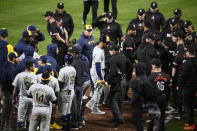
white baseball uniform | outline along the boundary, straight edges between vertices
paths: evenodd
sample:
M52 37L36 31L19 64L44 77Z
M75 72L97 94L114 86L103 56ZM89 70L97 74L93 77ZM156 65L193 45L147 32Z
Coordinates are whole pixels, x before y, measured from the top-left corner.
M50 128L49 127L51 115L51 102L55 101L56 99L56 97L53 89L47 85L46 84L41 84L39 83L32 85L28 91L27 92L28 95L33 97L33 108L32 115L30 120L29 131L36 131L38 126L40 127L40 131L49 131Z
M76 74L76 71L74 67L72 66L66 66L60 70L58 79L59 81L64 83L64 87L60 90L60 94L59 109L61 116L63 116L71 113L71 109L72 101L74 97L74 86Z
M103 91L103 86L99 86L99 88L97 88L97 82L99 79L99 78L96 71L96 63L101 63L101 70L105 69L105 59L104 50L100 48L97 45L93 50L93 54L92 67L90 73L91 71L91 78L94 84L94 93L91 99L87 104L91 105L90 106L90 107L94 107L95 103L99 101L102 93ZM102 73L103 77L105 76Z

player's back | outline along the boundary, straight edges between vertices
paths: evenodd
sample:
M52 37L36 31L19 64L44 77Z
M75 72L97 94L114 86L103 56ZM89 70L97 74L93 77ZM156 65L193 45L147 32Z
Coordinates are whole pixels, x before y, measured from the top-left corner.
M170 79L169 75L165 74L167 73L161 72L156 72L152 73L150 77L149 78L149 79L154 87L156 87L163 93L167 93L168 87L170 83Z
M27 98L27 90L29 90L30 86L33 84L37 83L36 78L36 77L33 73L29 72L22 72L18 74L15 78L12 84L14 86L18 88L19 90L19 94L20 98Z
M54 92L59 92L60 88L59 90L59 85L58 81L54 76L50 75L51 78L48 84L48 86L53 88ZM41 83L42 74L35 75L37 76L37 82L40 83Z
M32 85L28 91L28 94L33 97L33 106L36 107L48 107L50 106L50 102L55 101L56 99L55 93L54 92L52 88L47 85L42 84L38 83L33 85Z
M70 90L74 89L75 78L76 76L76 71L74 67L72 66L65 66L65 67L61 69L59 75L58 80L62 82L64 82L64 86L62 90L61 88L62 91L66 90Z

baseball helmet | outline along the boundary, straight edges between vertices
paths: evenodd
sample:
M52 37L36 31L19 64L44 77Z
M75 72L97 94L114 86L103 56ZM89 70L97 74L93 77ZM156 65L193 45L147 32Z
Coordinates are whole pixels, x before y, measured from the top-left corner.
M67 54L64 59L64 62L68 64L72 64L73 60L73 56L71 54Z

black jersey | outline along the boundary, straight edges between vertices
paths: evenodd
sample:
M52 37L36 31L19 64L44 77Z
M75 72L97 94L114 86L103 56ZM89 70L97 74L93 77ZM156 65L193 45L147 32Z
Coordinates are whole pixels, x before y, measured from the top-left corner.
M48 32L52 39L51 43L52 41L52 43L56 43L56 44L60 42L56 39L56 33L59 33L60 37L64 39L65 39L64 30L64 29L63 25L59 22L53 21L55 22L49 23L48 22L47 28Z
M168 94L170 90L169 86L170 82L170 76L165 73L161 72L153 72L149 77L148 79L152 87L154 87L158 88L158 89L161 94L165 94L166 95Z

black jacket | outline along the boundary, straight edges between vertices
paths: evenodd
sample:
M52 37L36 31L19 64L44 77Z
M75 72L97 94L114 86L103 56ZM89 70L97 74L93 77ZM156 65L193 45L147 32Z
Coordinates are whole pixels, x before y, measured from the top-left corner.
M155 31L160 32L160 26L162 26L163 27L165 23L165 19L162 13L160 13L158 9L156 12L157 13L151 13L150 8L149 11L146 12L146 20L150 22L152 26L152 29Z
M76 58L76 60L75 58L72 64L72 65L75 69L76 71L75 86L77 86L81 87L84 81L84 76L85 68L85 64L80 58Z
M178 28L183 31L184 31L184 21L182 19L178 19ZM170 21L174 18L169 18L164 25L162 30L164 30L170 28Z
M103 17L102 15L98 17L93 21L92 26L97 27L100 29L100 35L105 34L103 35L108 35L110 38L110 42L111 40L114 44L118 45L118 41L119 41L119 45L120 45L122 34L122 30L120 24L114 21L111 22L113 23L108 23L105 21L100 21Z
M197 64L197 60L194 58L188 58L184 64L183 63L183 68L180 79L179 80L179 85L182 85L184 89L190 89L194 88L194 90L197 86L197 68L196 70Z
M144 30L143 21L141 21L137 18L133 19L132 19L129 24L126 31L127 32L129 28L133 25L135 25L136 29L137 27L136 32L136 43L140 43L141 41Z
M114 55L110 58L109 74L109 82L108 80L109 84L113 83L111 82L114 81L114 77L116 77L118 75L117 72L120 72L122 77L123 74L125 74L126 64L126 59L125 55L121 53L118 53Z
M63 12L65 13L61 15L56 12L54 15L55 20L62 23L63 27L67 30L68 34L69 39L72 35L74 30L74 23L71 15L65 12Z

